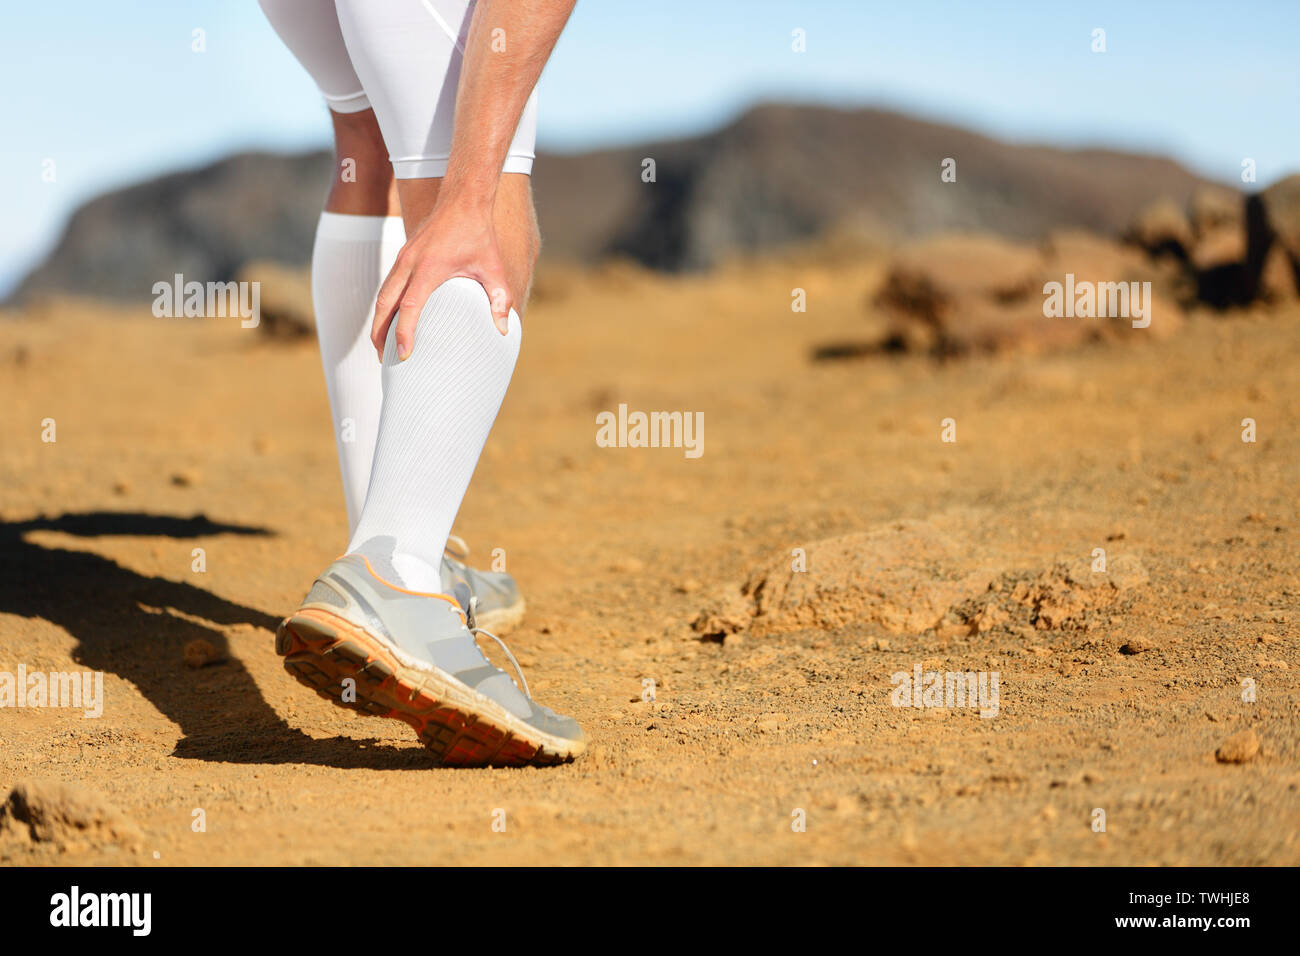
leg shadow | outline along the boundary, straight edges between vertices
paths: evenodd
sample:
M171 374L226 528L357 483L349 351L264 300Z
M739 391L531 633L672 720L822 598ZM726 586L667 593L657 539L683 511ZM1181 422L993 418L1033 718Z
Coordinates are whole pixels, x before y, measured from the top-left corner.
M185 539L221 535L267 535L266 529L213 522L203 515L187 518L139 513L89 512L0 524L0 612L47 620L69 632L79 643L72 656L81 668L114 673L135 685L159 710L178 725L184 735L172 755L185 758L234 763L304 763L346 768L397 769L433 766L431 757L420 746L405 748L346 738L317 740L288 725L265 701L245 666L230 654L226 635L214 626L245 623L274 632L280 618L224 599L193 585L140 574L98 554L32 544L25 537L31 531L50 530L79 536L132 535ZM197 637L211 642L225 659L223 664L195 670L184 665L183 649Z

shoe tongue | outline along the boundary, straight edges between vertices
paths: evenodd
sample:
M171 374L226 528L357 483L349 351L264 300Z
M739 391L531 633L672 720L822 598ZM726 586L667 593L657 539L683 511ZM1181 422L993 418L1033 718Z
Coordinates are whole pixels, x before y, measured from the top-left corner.
M444 556L441 561L439 570L443 593L452 595L458 582L464 581L464 577L456 566L448 557Z
M396 568L393 559L397 540L391 536L378 536L368 540L355 550L366 557L375 574L384 580L398 587L407 587L406 582Z
M451 592L465 613L469 614L472 595L470 588L464 581L457 581L454 586Z

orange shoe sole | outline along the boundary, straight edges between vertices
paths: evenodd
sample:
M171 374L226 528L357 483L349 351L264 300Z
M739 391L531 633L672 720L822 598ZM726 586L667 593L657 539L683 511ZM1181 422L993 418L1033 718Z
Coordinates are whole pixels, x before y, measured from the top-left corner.
M334 704L369 715L398 719L410 725L441 766L549 766L571 761L585 749L585 742L552 736L531 726L496 702L473 690L440 670L411 667L398 658L387 645L340 616L319 608L302 609L284 620L276 632L276 650L290 675ZM353 680L353 689L343 682Z

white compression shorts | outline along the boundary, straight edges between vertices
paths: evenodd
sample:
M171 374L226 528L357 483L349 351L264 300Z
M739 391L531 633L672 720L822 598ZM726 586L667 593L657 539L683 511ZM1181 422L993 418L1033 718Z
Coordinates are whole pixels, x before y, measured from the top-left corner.
M277 33L315 81L329 108L339 114L373 109L398 179L435 178L445 176L452 138L457 87L475 0L258 0ZM535 153L538 92L534 89L526 103L502 172L530 174Z

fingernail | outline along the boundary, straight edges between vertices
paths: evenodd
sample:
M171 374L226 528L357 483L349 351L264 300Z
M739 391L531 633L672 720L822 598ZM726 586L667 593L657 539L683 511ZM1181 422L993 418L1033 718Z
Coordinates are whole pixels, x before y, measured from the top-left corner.
M404 361L409 357L410 349L406 344L399 343L397 349L397 353L400 361Z

